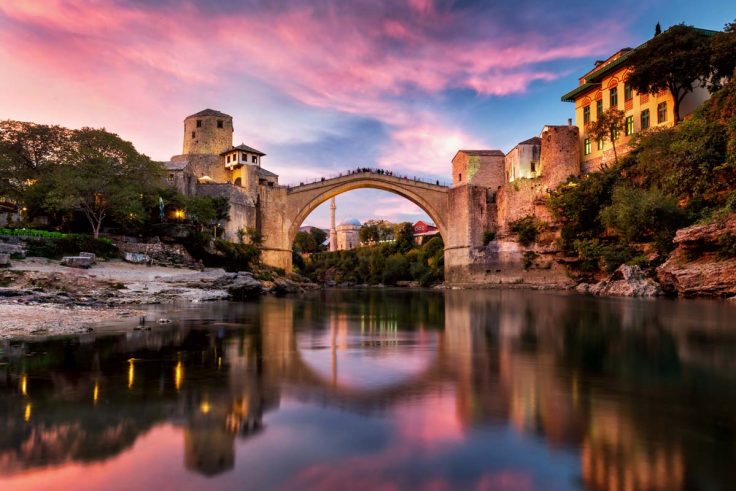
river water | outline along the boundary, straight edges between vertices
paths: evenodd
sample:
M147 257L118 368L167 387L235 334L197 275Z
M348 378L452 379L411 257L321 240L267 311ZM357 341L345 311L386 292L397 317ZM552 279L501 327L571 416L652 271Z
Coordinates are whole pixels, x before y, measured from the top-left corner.
M0 345L0 489L68 490L333 489L624 490L736 490L736 305L705 301L604 299L531 291L327 291L308 298L265 298L253 303L211 303L166 312L175 322L141 330ZM152 310L150 320L164 314Z

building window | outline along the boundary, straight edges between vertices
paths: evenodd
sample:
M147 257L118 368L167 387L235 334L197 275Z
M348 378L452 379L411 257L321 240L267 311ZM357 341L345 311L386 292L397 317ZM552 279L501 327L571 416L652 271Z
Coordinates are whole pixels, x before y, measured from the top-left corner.
M536 171L536 163L535 161L531 161L530 164L530 169L532 173L535 173Z
M196 132L194 131L193 132L192 130L191 137L193 140L196 136Z
M228 155L226 157L226 163L230 163L231 159L231 157L232 156Z
M625 120L625 135L628 136L634 133L634 120L633 116L627 116Z
M591 151L591 143L589 138L586 138L584 141L584 154L586 155L590 155Z
M168 178L167 177L168 182L173 182L174 180L174 174L169 173Z
M242 161L247 162L248 158L247 160L247 155L248 154L244 153L242 155Z
M218 120L217 123L217 127L219 128L223 128L223 120Z
M462 173L458 174L458 181L462 181L462 174L460 174Z
M256 155L252 155L252 163L257 163L257 157Z
M666 102L662 102L658 104L657 109L657 120L658 124L663 123L667 121L667 104Z
M617 130L616 129L613 135L613 139L614 141L618 141L620 136L620 132Z
M610 104L609 104L611 108L615 108L618 107L618 86L610 88Z
M629 101L633 99L633 91L630 83L625 81L624 90L625 101Z
M600 137L597 141L597 148L599 151L603 150L604 146L604 140L601 138Z
M196 120L196 127L198 128L202 126L202 120L198 120L200 119Z
M642 131L643 130L648 129L650 125L650 118L649 109L646 109L641 112L640 118L641 126Z
M583 121L585 125L589 124L590 122L590 107L591 106L587 105L583 107Z
M603 113L603 103L602 99L599 99L596 103L596 116L599 120Z

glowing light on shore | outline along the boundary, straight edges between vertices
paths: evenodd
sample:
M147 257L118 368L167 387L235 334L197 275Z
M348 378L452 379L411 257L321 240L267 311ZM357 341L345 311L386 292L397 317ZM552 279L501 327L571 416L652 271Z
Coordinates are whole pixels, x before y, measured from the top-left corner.
M22 374L20 381L20 389L23 396L28 396L27 389L27 376L26 374Z
M204 401L200 406L200 410L203 414L207 414L209 413L211 409L211 405L206 401Z
M32 407L30 402L26 404L24 412L24 421L27 422L30 420L32 412Z
M95 382L95 384L93 390L93 403L96 405L98 401L99 397L99 387L98 382Z
M131 389L133 386L135 377L134 370L135 370L134 365L134 360L135 359L131 358L127 361L129 362L128 375L128 389Z
M175 387L177 391L180 389L183 381L183 366L181 361L178 361L175 367L174 374Z

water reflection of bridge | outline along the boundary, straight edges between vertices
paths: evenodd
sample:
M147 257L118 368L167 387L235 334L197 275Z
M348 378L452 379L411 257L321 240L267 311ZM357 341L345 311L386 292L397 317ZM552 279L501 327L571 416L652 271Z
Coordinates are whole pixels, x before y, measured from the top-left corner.
M679 414L659 415L654 408L641 407L632 387L641 387L678 407L682 393L658 387L659 379L632 379L626 368L633 359L653 364L648 370L663 370L676 360L675 375L688 363L678 352L694 357L698 347L666 333L659 321L675 313L612 302L586 309L585 301L557 296L527 296L518 292L449 292L409 309L408 317L401 317L407 308L405 296L395 301L400 305L392 310L390 298L381 296L354 309L336 294L323 304L284 299L265 299L258 309L251 305L235 306L224 316L231 327L200 329L198 321L184 322L181 328L135 333L120 338L101 338L89 343L41 344L31 348L37 352L47 351L46 366L34 366L21 358L0 374L0 470L7 473L55 463L97 460L117 455L130 447L136 438L160 422L170 421L183 429L186 467L210 476L235 466L236 441L269 430L263 416L287 396L359 413L389 411L449 386L454 400L454 418L464 427L489 424L512 425L518 432L542 435L550 446L581 448L581 475L595 489L646 489L680 489L687 476L702 470L704 475L714 475L713 467L729 456L688 455L683 451L690 437L676 428L697 425L700 418L720 420L722 426L736 428L733 412L708 406L708 394L691 402L698 419ZM394 384L377 387L346 383L340 377L339 351L352 349L343 334L361 332L353 342L401 343L394 335L411 326L431 336L432 348L419 368ZM320 340L334 365L318 368L305 355L303 340L315 331L326 333ZM650 351L648 358L633 358L630 346ZM632 395L622 398L622 387ZM717 472L731 472L721 465Z

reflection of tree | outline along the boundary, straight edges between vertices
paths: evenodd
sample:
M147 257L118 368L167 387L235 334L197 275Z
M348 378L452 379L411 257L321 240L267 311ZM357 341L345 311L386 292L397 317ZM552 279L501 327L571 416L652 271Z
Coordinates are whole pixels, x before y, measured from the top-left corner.
M361 414L415 404L418 398L450 388L455 400L453 418L468 430L486 426L511 426L516 432L544 438L550 446L580 450L580 478L592 489L631 489L719 488L736 483L736 469L731 464L736 452L736 380L723 367L730 367L736 344L720 344L707 310L693 317L706 320L697 325L687 323L693 316L676 315L679 304L606 301L575 296L517 291L462 291L407 293L377 290L361 292L329 291L319 299L264 299L258 304L232 305L222 312L211 306L203 306L205 321L186 321L182 327L98 338L92 343L73 340L33 343L25 348L46 355L26 358L21 348L0 371L0 469L9 472L71 461L88 462L112 457L130 447L138 436L165 420L182 428L186 468L211 477L235 466L237 441L265 430L263 414L278 405L282 393ZM403 335L432 340L430 362L410 380L386 387L342 386L332 378L320 377L304 363L296 347L296 334L332 332L339 337L358 333L356 347L383 355L399 346ZM20 389L21 373L27 378L26 394ZM27 423L23 409L30 405Z
M170 420L185 427L188 466L209 475L219 464L223 469L233 464L223 449L231 448L235 437L245 437L260 429L263 412L274 405L278 394L264 384L258 367L261 345L253 342L253 331L231 330L219 339L213 331L190 330L182 336L165 331L142 333L133 337L113 336L100 338L93 344L77 344L72 341L40 344L47 353L44 359L51 362L29 366L21 359L7 367L4 380L0 372L0 469L7 473L70 461L87 462L107 459L130 447L137 438L159 422ZM27 382L27 397L18 391L22 371ZM32 408L28 422L19 417L27 405ZM210 458L206 462L189 457L198 452ZM176 366L181 363L184 368L177 373Z

